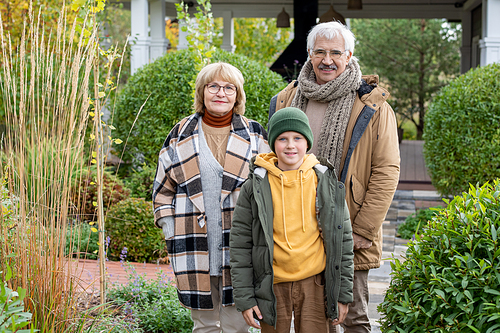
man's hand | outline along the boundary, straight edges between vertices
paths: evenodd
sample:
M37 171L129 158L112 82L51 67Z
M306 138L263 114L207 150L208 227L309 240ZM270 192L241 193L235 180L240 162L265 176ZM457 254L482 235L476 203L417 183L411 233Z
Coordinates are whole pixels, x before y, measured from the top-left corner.
M373 242L355 233L353 233L353 249L356 250L363 249L367 249L371 247Z
M345 319L348 312L348 306L347 304L343 304L339 302L338 303L338 318L334 319L333 321L333 325L337 325L342 324Z
M257 323L254 318L253 314L254 312L261 321L262 317L260 310L258 306L255 306L242 312L242 314L245 320L248 325L257 329L261 329L261 328Z

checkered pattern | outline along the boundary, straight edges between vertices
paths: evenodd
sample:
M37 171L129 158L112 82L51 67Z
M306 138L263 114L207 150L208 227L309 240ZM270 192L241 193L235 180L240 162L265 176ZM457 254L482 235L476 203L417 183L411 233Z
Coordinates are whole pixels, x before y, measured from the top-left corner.
M160 152L153 193L153 201L155 222L162 217L175 216L175 236L166 242L172 266L177 279L177 285L179 298L183 305L192 309L212 309L210 286L209 261L205 212L199 165L198 119L200 115L196 113L179 122L170 132ZM223 238L223 264L222 268L223 298L223 305L233 305L231 281L229 271L229 235L232 217L241 186L246 179L249 171L249 161L254 155L270 151L267 141L267 134L261 125L240 115L233 115L230 134L227 147L222 183L221 202Z

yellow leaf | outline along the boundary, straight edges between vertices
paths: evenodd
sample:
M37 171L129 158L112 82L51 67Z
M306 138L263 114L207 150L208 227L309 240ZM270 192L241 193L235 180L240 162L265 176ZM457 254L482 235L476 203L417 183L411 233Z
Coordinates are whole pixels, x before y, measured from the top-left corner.
M100 246L100 244L101 243L97 242L97 245Z
M96 164L97 163L96 159L92 159L91 162L92 164Z
M94 150L92 153L92 157L94 158L98 155L97 154Z
M116 139L113 141L117 144L121 144L123 141L120 139Z
M92 203L95 208L97 206L97 202L95 201L92 202Z
M91 230L93 232L98 232L98 229L94 227L92 227Z
M90 134L90 138L91 140L95 140L95 135L94 134Z
M90 182L91 185L95 185L97 183L93 182Z
M98 253L98 250L94 250L93 253L96 254Z
M92 117L96 116L95 115L95 113L93 112L89 112L89 115Z
M105 96L105 93L103 92L99 92L98 95L99 98L101 98Z
M113 82L111 80L107 79L106 82L108 85L113 85Z
M109 127L111 130L115 130L116 129L113 125L109 125Z
M96 223L94 222L89 222L89 225L94 225Z

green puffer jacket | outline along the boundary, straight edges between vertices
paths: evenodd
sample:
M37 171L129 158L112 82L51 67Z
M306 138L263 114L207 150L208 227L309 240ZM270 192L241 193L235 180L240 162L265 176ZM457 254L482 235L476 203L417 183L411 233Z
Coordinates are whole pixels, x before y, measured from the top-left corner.
M273 271L273 209L270 185L266 169L254 165L255 157L250 161L250 172L247 180L243 185L234 211L230 236L230 258L232 283L234 290L234 298L237 310L241 312L258 305L263 317L263 321L272 326L276 325L276 299L273 289L274 276ZM327 258L325 273L325 290L327 298L327 316L332 319L338 318L338 309L337 302L349 303L353 301L352 290L354 269L352 232L349 213L345 200L345 191L344 184L337 180L332 165L327 162L322 162L314 167L318 178L317 195L316 205L319 210L319 222L322 229Z

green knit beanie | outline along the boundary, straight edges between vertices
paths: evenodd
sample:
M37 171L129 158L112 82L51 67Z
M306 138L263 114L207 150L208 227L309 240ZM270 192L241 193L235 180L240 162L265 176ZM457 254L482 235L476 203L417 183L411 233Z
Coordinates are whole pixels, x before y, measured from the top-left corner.
M275 141L279 135L283 133L283 132L292 131L302 134L306 138L308 145L308 150L312 147L313 141L313 136L311 128L310 128L308 119L305 113L299 109L294 107L287 107L277 111L277 112L273 114L269 122L269 144L273 152L275 152Z

